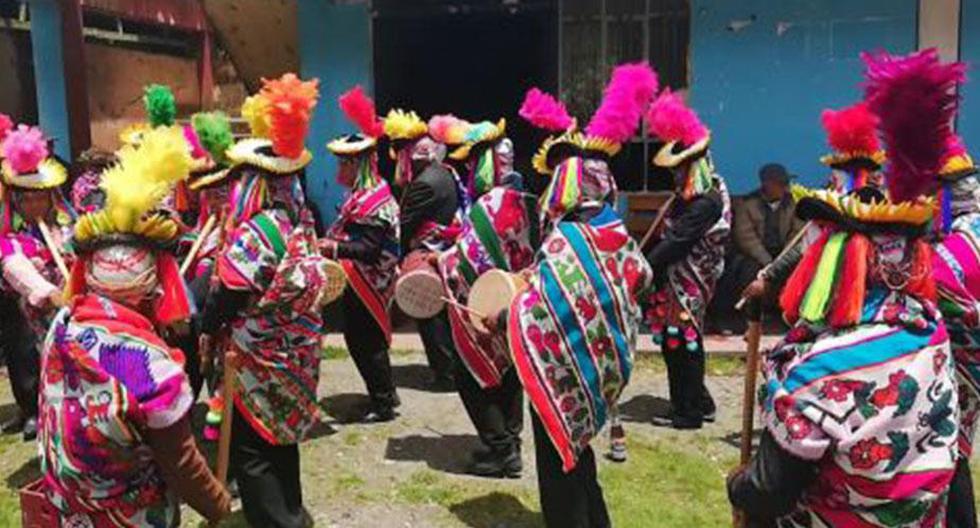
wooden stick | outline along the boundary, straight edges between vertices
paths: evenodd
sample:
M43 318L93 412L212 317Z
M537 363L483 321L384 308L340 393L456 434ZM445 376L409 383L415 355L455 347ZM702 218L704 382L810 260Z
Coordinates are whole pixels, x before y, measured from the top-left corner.
M654 220L642 239L639 246L641 252L645 251L647 244L665 217L670 208L677 197L677 193L671 195L659 210Z
M468 313L481 319L485 318L486 316L478 311L472 309L467 306L452 299L446 296L442 296L441 299L445 302L454 306Z
M783 249L772 262L763 268L763 272L769 268L773 263L781 259L789 250L797 245L811 226L814 221L810 220L804 225L784 247ZM747 300L746 298L742 297L734 307L737 311L741 311Z
M754 418L756 387L759 364L761 329L762 323L758 320L749 322L746 334L747 352L743 389L742 416L742 424L740 442L740 465L744 466L749 463L752 453L752 445L754 425ZM745 516L740 512L734 512L734 527L743 528L746 524Z
M216 467L216 476L221 483L226 486L229 464L234 402L234 386L237 368L237 354L233 351L229 351L225 355L222 392L224 401Z
M38 220L38 227L41 233L45 243L51 253L54 260L66 283L68 282L70 274L59 249L55 244L50 231L44 220Z
M207 220L198 237L193 244L180 267L181 276L185 274L196 256L207 237L209 236L216 222L216 216L212 214Z

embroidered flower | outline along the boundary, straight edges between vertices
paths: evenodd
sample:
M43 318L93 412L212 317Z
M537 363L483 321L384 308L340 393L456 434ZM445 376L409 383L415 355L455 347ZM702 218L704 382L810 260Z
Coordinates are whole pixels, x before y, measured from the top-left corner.
M833 379L824 383L820 390L820 394L825 398L837 402L842 402L846 401L853 391L858 389L862 385L861 382L837 379Z
M594 319L597 314L597 308L594 303L585 297L578 297L575 302L576 308L584 319L586 323Z
M594 354L598 356L604 356L608 354L612 349L613 345L612 340L609 336L602 336L595 341L593 345L594 347Z
M796 414L792 414L786 418L785 423L786 428L791 438L795 440L799 440L807 437L812 430L813 426L811 421L801 415Z
M893 453L892 447L882 443L874 438L861 440L849 450L849 458L852 466L858 469L870 469L874 467L882 461L890 459Z
M544 340L545 348L551 352L556 355L560 352L561 346L561 338L559 334L555 331L548 331L544 336Z
M554 238L548 245L548 253L557 253L563 250L565 246L565 241L560 238Z

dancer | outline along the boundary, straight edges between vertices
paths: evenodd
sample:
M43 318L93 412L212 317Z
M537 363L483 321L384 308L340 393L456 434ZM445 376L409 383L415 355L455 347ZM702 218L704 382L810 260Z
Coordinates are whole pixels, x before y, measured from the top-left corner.
M213 524L229 513L231 499L211 473L191 434L189 411L194 401L183 369L182 352L167 345L156 330L189 316L191 306L171 250L179 232L176 222L154 210L177 180L188 177L190 161L180 129L162 128L146 133L139 147L122 149L118 163L104 174L102 185L106 195L104 208L88 212L75 225L75 243L80 256L74 266L69 290L71 305L57 314L44 344L41 381L39 446L44 489L59 515L59 526L178 526L180 518L179 499L183 499Z
M339 104L349 119L360 128L361 133L340 137L326 146L338 159L337 183L350 190L340 210L339 215L320 246L327 258L339 259L347 274L349 285L342 298L344 318L344 337L347 347L366 386L371 400L371 407L364 419L369 422L386 422L396 418L395 409L400 403L393 380L389 351L392 335L391 320L388 312L399 260L399 208L386 181L379 175L377 167L377 142L382 133L397 137L391 114L384 124L376 117L374 104L357 86L340 97ZM409 124L425 126L417 118Z

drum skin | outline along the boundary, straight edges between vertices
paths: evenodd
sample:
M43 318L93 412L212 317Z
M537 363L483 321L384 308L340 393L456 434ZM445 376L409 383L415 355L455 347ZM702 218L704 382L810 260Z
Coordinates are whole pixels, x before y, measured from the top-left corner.
M402 264L400 276L395 285L395 300L400 309L408 316L418 319L427 319L435 316L442 310L445 304L443 297L444 293L441 279L434 266L429 260L431 253L422 249L411 253L405 258Z
M486 330L481 317L490 316L508 308L511 302L520 291L526 287L526 283L522 277L497 269L492 269L481 275L473 284L470 290L468 304L470 322L478 329L482 331Z

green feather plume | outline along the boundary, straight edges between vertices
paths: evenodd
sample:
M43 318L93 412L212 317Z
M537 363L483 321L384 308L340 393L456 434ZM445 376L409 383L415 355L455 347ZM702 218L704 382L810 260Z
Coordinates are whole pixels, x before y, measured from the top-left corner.
M165 126L172 126L175 122L177 111L175 97L170 87L164 85L152 84L145 87L143 99L149 121L152 127Z
M192 125L202 145L210 154L215 163L222 165L227 162L226 151L232 146L234 139L228 116L222 112L211 112L207 113L197 113L192 118Z

